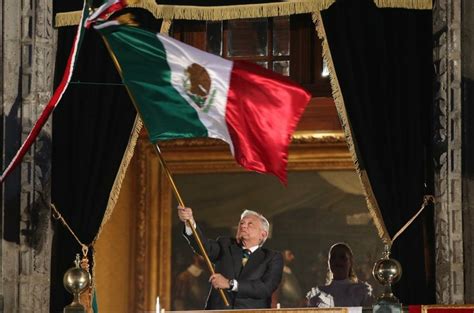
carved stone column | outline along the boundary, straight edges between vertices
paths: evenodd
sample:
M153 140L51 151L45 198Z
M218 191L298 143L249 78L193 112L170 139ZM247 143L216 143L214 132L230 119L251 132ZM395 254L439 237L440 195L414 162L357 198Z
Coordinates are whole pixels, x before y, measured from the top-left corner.
M464 303L464 261L463 257L462 166L462 161L461 84L461 0L435 0L433 14L434 49L434 61L436 73L434 122L435 128L434 142L435 172L435 192L437 202L435 206L436 254L436 287L438 303Z
M463 148L463 164L462 168L463 176L463 207L464 243L465 303L474 303L474 248L472 244L474 241L474 233L472 225L474 225L474 122L474 56L472 52L474 48L474 1L462 0L462 30L461 45L464 52L462 55L462 92L463 96L462 103L463 136L462 140Z
M2 229L1 254L2 282L1 295L3 299L3 312L49 312L49 299L51 244L52 234L50 216L51 126L48 122L19 168L7 180L1 187ZM2 101L0 106L2 113L0 135L2 139L1 160L2 170L8 164L25 138L52 94L56 41L56 34L52 26L52 2L47 0L19 1L10 1L0 0L2 9L0 13L1 41L0 84Z

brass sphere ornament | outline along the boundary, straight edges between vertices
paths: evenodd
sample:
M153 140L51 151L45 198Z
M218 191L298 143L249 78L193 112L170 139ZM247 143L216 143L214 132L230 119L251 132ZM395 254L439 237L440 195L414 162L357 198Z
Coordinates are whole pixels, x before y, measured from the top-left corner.
M377 261L374 265L372 272L373 277L381 284L384 286L384 290L381 296L378 296L377 303L391 303L396 304L400 303L397 297L393 294L392 289L392 285L399 281L402 275L402 268L400 264L397 260L390 258L390 245L386 243L384 249L382 258Z
M88 288L91 282L91 278L90 273L80 267L80 258L79 254L76 254L76 258L74 262L75 266L67 270L63 277L63 284L65 288L69 293L73 294L73 300L68 306L64 307L63 313L85 313L85 307L80 303L79 298L80 294L86 289Z

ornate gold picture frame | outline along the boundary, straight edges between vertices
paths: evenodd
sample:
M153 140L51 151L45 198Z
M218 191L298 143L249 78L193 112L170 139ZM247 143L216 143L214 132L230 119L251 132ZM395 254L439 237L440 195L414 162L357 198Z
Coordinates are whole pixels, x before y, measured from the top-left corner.
M154 307L156 295L160 295L161 302L165 308L170 308L171 284L171 219L174 209L171 205L173 197L170 183L159 166L159 162L153 147L147 140L142 139L138 142L135 154L138 162L137 172L139 196L137 200L135 238L133 274L135 309L149 309ZM179 140L161 143L160 146L170 171L174 174L223 173L241 172L245 170L236 164L226 144L217 140L203 139ZM288 167L289 171L328 170L354 169L342 132L313 134L300 133L295 136L290 147Z

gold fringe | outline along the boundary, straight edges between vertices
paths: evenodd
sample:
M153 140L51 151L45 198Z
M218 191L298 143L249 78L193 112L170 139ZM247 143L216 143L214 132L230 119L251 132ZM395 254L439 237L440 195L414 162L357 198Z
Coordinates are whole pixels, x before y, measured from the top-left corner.
M134 15L130 13L126 13L117 17L116 20L122 25L127 25L136 27L140 25L139 24L135 19L135 17Z
M135 3L129 3L128 7L145 9L152 13L156 19L168 19L170 20L177 19L215 21L235 19L254 18L264 17L285 16L294 14L309 13L326 9L330 7L336 0L288 0L283 2L225 6L187 6L165 5L158 5L155 0L142 0ZM77 25L80 20L80 11L56 13L55 26L58 27Z
M375 3L377 7L382 8L399 8L408 9L427 10L431 10L433 6L432 4L432 0L374 0Z
M268 17L277 16L284 16L303 13L308 13L320 10L326 9L336 0L290 0L285 2L256 4L225 6L208 6L210 7L157 5L155 0L144 0L139 3L130 7L137 7L144 8L151 12L156 18L175 19L200 20L213 21L248 18Z
M347 144L357 172L363 188L368 208L381 239L385 242L390 242L390 237L385 225L377 202L375 197L368 177L366 171L361 169L358 160L356 144L354 140L353 131L345 109L344 99L341 91L331 54L320 12L315 12L311 15L315 24L318 35L322 40L323 52L323 57L328 67L332 92L340 120L344 131Z
M171 28L172 21L168 19L164 19L161 26L160 33L165 34L169 34L170 26Z
M198 20L215 21L235 19L283 16L295 14L310 13L327 9L336 1L334 0L288 0L284 2L241 5L223 6L186 6L164 5L158 5L155 0L140 0L138 1L129 2L128 7L139 8L145 9L152 13L157 19L175 19ZM426 9L432 10L432 0L374 0L377 7L382 8ZM60 27L78 25L81 14L80 10L71 12L65 12L56 14L55 23L55 27Z
M109 198L105 212L99 229L91 245L94 245L98 239L102 231L104 226L107 222L111 216L119 197L121 186L130 162L133 156L136 144L141 130L143 126L143 124L140 118L137 113L135 120L133 129L130 136L129 141L121 162L120 167L116 175L116 177L110 193Z
M70 11L72 12L67 12L57 13L55 17L55 27L61 27L78 25L81 17L81 11Z

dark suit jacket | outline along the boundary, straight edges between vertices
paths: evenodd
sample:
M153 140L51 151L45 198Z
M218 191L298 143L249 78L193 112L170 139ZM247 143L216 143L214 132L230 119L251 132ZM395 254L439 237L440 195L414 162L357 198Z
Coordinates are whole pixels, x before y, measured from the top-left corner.
M272 294L277 288L282 278L283 260L281 253L261 247L254 251L250 256L245 266L242 266L242 249L237 243L235 238L221 237L216 240L207 239L198 228L198 232L201 236L201 239L210 259L215 265L215 272L220 274L229 279L236 279L238 282L238 292L225 291L228 297L231 308L236 309L247 309L270 308ZM226 309L219 295L219 291L211 287L206 304L205 308L209 310L216 309ZM184 233L185 237L188 241L195 252L199 253L199 248L193 236L188 236Z

